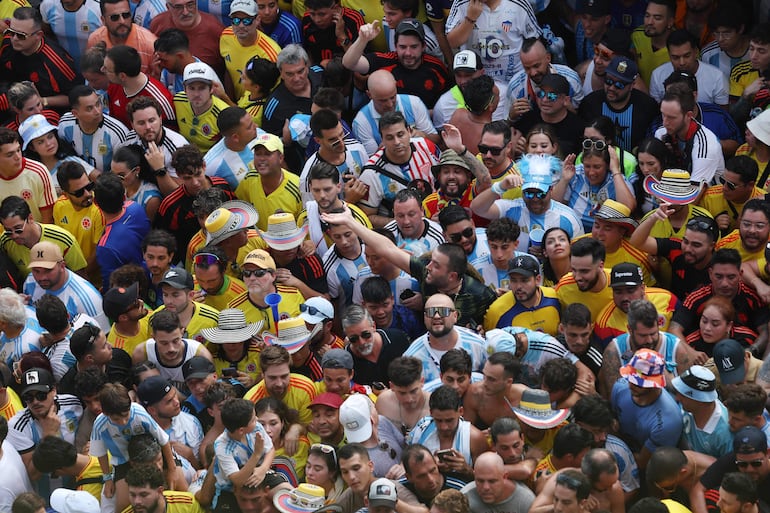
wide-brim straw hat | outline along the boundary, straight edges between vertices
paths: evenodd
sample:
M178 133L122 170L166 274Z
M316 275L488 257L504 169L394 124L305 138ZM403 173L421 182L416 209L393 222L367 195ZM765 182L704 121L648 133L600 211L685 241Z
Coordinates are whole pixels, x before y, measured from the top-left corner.
M686 205L691 203L696 200L700 192L701 187L690 182L690 173L684 170L678 169L669 169L664 171L660 180L656 180L653 176L647 176L643 183L644 188L647 193L667 203L675 205Z
M224 309L219 314L218 327L205 328L200 331L203 337L210 342L218 344L241 342L248 340L259 333L263 325L263 321L259 321L254 323L246 323L244 311L237 309Z

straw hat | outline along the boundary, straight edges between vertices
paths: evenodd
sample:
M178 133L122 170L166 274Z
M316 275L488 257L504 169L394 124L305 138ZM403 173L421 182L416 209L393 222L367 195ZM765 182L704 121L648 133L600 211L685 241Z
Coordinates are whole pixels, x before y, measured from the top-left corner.
M536 429L549 429L557 426L567 418L570 412L570 409L560 409L556 410L552 409L549 395L547 391L536 389L527 389L523 393L518 407L512 408L519 420Z
M660 181L656 180L653 176L647 176L643 183L645 191L649 194L668 203L675 205L685 205L693 202L699 195L701 188L699 185L694 185L690 180L690 173L684 170L677 169L664 170Z
M217 344L240 342L245 341L258 334L263 325L263 321L259 321L255 323L246 323L244 311L237 309L230 308L222 310L219 314L218 327L204 328L200 332L204 338L210 342Z
M293 215L289 213L279 213L269 216L268 221L267 231L260 230L261 236L270 247L277 250L290 250L296 248L302 244L308 233L308 225L305 224L301 227L297 227L295 219Z
M255 208L251 204L244 201L235 200L223 203L220 207L212 212L207 218L205 222L205 229L207 233L207 237L206 244L219 244L241 230L255 225L259 219L259 215Z
M311 513L324 506L325 500L325 492L323 488L319 486L306 483L301 483L299 486L290 490L282 490L275 494L273 498L273 502L276 508L283 513Z
M296 353L305 345L310 338L312 334L307 328L304 320L300 317L279 320L277 324L277 336L268 332L263 333L263 339L266 344L284 347L290 354Z
M632 233L638 225L637 221L631 218L631 212L629 207L617 201L607 198L595 214L595 219L600 219L621 225L626 228L627 234Z

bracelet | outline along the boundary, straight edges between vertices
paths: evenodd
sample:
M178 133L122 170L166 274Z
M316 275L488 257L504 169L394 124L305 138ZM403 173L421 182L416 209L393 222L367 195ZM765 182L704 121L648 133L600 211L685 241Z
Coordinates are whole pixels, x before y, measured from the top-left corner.
M108 481L109 481L113 480L114 476L114 474L112 473L102 474L102 482L105 483Z
M478 21L473 19L472 19L466 15L464 19L472 24L474 24Z
M503 190L501 185L499 181L492 184L491 189L492 192L501 197L505 194L505 190Z
M48 99L47 97L43 97L42 96L41 101L43 107L47 107L48 105Z
M461 157L462 157L466 155L468 152L468 150L467 145L462 152L457 155Z

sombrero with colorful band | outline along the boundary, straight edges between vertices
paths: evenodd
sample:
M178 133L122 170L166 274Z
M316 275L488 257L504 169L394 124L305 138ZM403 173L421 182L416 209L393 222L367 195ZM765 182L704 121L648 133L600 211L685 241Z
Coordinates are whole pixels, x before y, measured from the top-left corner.
M303 483L298 486L290 490L282 490L275 494L273 499L273 503L278 510L283 513L310 513L315 511L324 506L325 500L325 492L323 488L319 486L306 483Z
M523 392L519 405L511 408L520 421L536 429L549 429L557 426L567 418L570 412L570 409L562 409L554 410L551 406L550 397L547 391L536 389L528 389Z
M296 353L305 345L312 335L312 334L307 328L304 320L300 317L279 320L277 326L278 336L269 332L263 332L262 336L264 341L267 345L271 345L284 347L290 354Z
M693 202L699 195L701 188L700 186L692 184L690 180L691 176L686 170L676 169L668 169L663 171L662 178L658 181L652 176L647 176L644 181L643 185L646 192L651 195L667 203L675 205L685 205Z
M265 231L260 230L261 236L270 247L277 250L289 250L300 246L308 234L308 225L304 223L302 227L297 227L295 219L293 215L289 213L279 213L269 216L267 230Z
M635 230L638 225L637 221L631 218L631 211L627 206L617 201L610 199L606 199L594 215L595 219L600 219L624 226L627 230L627 234L631 234Z
M259 218L259 214L252 204L238 200L232 200L224 203L210 214L207 218L204 225L207 233L206 244L219 244L233 235L240 230L248 228L256 224Z

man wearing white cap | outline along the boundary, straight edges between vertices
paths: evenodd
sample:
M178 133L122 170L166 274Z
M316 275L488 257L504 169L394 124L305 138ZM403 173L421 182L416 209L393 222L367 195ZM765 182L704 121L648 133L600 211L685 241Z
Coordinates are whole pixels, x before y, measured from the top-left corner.
M203 152L207 151L216 143L220 136L217 124L217 119L221 111L228 107L227 103L213 95L213 84L218 81L216 74L210 66L203 62L194 62L184 67L183 80L184 91L177 92L174 96L174 102L180 133Z
M364 394L352 394L341 405L339 411L339 420L344 430L346 442L360 444L367 449L369 458L373 465L373 476L399 478L405 473L401 464L402 441L404 437L391 422L385 422L385 417L378 414L373 402Z
M311 331L310 346L311 350L316 354L318 358L322 358L326 353L332 349L340 349L344 348L344 341L333 332L334 308L329 300L321 296L317 296L306 300L300 307L300 316L305 322L309 331Z

